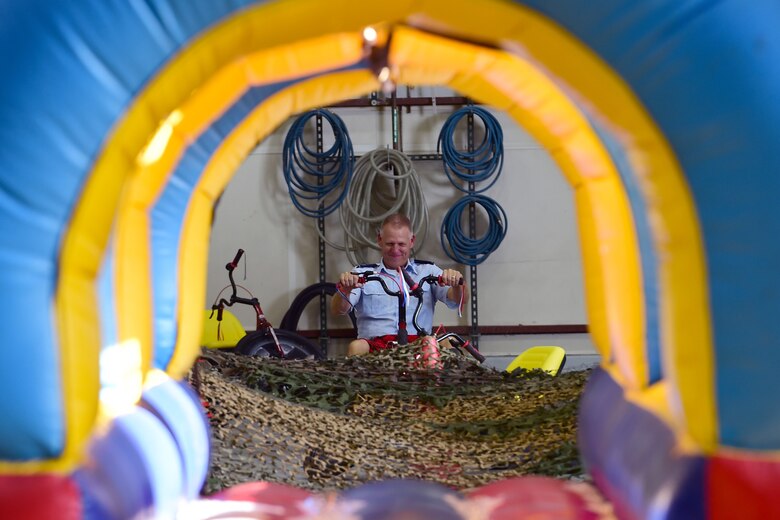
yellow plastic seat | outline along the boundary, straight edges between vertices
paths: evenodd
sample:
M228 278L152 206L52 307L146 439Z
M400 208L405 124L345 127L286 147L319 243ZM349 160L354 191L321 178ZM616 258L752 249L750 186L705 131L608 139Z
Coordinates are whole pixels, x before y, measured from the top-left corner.
M565 351L562 347L556 346L534 346L519 354L508 366L506 370L510 373L519 368L527 370L541 369L556 377L565 364L566 355Z
M213 317L209 318L212 312L210 309L205 310L203 331L201 341L201 345L209 348L229 348L234 347L241 338L247 334L238 318L226 309L223 310L221 324L217 319L217 312L214 310Z

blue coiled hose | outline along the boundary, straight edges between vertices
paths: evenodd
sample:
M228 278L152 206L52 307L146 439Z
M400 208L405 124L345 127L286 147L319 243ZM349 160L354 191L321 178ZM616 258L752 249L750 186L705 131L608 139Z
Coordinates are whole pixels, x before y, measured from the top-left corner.
M339 116L326 110L319 109L310 111L300 116L292 125L286 136L283 147L283 173L292 202L298 210L309 217L320 218L332 213L343 201L352 178L354 155L352 144L345 125ZM322 116L331 125L334 141L331 147L320 152L307 146L304 141L304 130L308 121L318 115ZM335 195L326 202L326 196Z
M490 188L496 181L500 175L503 164L503 134L501 126L495 117L485 109L474 106L467 106L458 110L448 117L440 132L437 148L442 155L445 172L453 185L460 190L469 193L480 193ZM482 140L472 152L457 149L455 143L455 130L461 119L471 113L481 120L484 128L484 135ZM470 190L467 183L465 188L458 180L468 182L479 183L492 178L489 184L479 189Z
M506 235L508 224L504 210L497 202L485 196L476 194L469 194L462 198L452 206L445 216L441 228L441 241L443 249L450 258L461 264L474 266L483 262L492 252L496 250ZM473 202L484 209L488 218L488 229L482 236L472 239L462 231L461 220L462 213Z

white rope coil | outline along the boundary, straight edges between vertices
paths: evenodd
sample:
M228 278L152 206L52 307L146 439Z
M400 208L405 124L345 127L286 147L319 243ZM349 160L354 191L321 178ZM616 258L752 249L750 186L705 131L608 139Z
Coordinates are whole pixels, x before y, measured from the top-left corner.
M374 150L362 156L355 164L352 181L344 203L339 207L339 215L344 234L344 245L334 244L323 236L323 240L332 247L345 252L349 262L355 265L367 263L376 259L368 257L371 250L378 251L377 234L382 221L388 216L394 213L404 213L412 222L412 230L416 237L415 245L418 250L423 246L427 233L429 219L428 210L419 178L411 160L401 152L387 148Z

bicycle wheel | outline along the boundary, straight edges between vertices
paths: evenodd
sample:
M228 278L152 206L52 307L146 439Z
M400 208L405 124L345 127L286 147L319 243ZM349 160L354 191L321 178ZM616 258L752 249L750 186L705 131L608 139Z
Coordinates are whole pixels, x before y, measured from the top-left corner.
M274 330L284 355L283 359L289 360L304 359L326 359L319 347L304 337L290 331L279 329ZM279 357L277 348L269 331L255 331L244 336L236 345L236 351L243 355L263 357Z

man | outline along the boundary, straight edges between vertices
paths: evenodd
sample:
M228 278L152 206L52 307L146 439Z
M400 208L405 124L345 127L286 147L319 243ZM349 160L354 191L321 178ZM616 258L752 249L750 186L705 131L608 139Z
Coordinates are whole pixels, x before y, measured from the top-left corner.
M385 282L391 290L399 290L405 283L401 270L405 271L416 282L428 275L441 276L443 286L424 285L423 305L417 323L423 330L432 331L433 315L436 301L443 301L450 309L458 308L467 297L465 285L460 283L463 277L459 271L451 269L442 270L432 263L408 258L415 241L410 220L402 214L394 214L387 217L383 222L378 235L378 243L382 256L381 263L358 266L353 271L341 273L337 286L339 291L331 300L331 311L335 314L344 315L354 307L357 321L358 338L349 344L348 355L358 355L385 349L397 340L398 328L398 300L386 293L378 282L359 283L359 273L371 271L385 278ZM417 297L410 297L407 307L407 320L410 334L409 341L416 340L412 319L417 303Z

